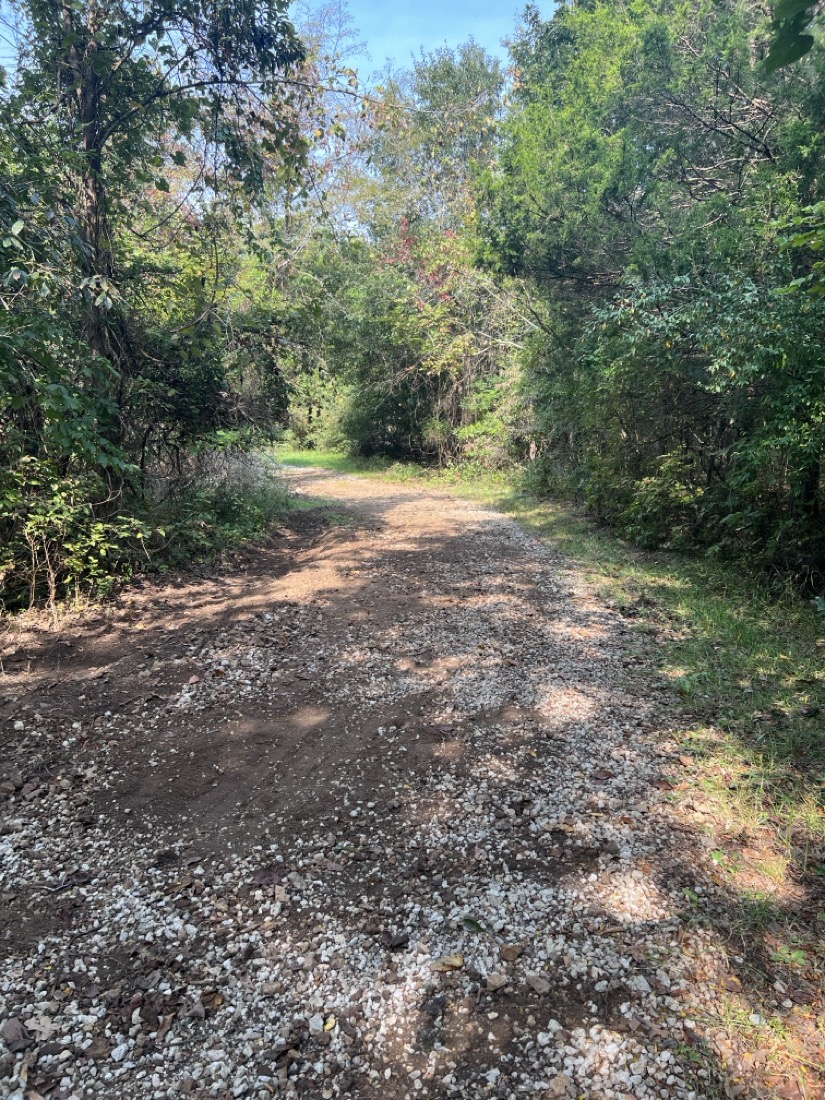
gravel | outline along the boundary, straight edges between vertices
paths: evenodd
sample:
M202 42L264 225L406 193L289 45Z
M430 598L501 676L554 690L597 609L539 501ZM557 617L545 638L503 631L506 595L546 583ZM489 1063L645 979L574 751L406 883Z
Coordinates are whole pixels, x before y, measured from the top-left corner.
M345 553L310 555L282 579L271 606L205 633L176 657L179 687L147 702L138 715L104 714L90 747L76 721L15 719L63 754L29 800L25 776L7 792L0 848L0 891L7 905L62 912L0 962L1 1095L73 1098L282 1097L576 1097L697 1100L712 1093L722 1069L694 1053L708 1040L696 1019L716 1001L723 954L706 933L685 920L684 890L707 890L707 852L683 834L658 784L674 756L667 690L655 681L629 678L626 657L641 650L634 624L598 601L571 564L504 517L448 497L349 479L302 474L297 486L343 500L363 522ZM311 683L327 716L346 712L367 746L336 765L334 781L291 784L278 811L245 832L235 819L223 845L200 824L197 799L171 819L149 806L131 819L119 746L130 741L160 773L173 768L179 731L215 720L242 700L265 714L276 692L287 697L297 672ZM262 762L258 784L278 786Z

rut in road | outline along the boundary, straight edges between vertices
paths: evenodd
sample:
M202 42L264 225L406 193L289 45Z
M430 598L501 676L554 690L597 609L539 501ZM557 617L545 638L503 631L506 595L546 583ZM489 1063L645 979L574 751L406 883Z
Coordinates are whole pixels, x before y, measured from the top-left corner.
M676 751L668 723L669 695L652 681L631 681L625 657L637 636L620 613L601 604L566 560L505 517L442 493L304 469L288 473L297 493L322 500L334 522L313 526L312 509L295 517L305 525L229 577L186 583L163 600L151 589L125 622L77 633L85 658L65 665L49 704L35 700L54 679L53 657L17 699L19 746L36 745L47 772L14 789L3 833L4 959L0 973L9 1053L1 1065L10 1091L61 1097L528 1097L683 1098L716 1096L726 1071L709 1055L698 1019L713 1004L722 955L685 917L685 887L701 893L706 855L670 814L661 775Z

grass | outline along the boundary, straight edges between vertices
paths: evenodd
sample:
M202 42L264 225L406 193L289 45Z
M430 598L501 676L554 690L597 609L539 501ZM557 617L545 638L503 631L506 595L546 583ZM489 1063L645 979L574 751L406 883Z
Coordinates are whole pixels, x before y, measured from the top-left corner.
M645 553L596 525L573 506L535 498L514 474L491 474L468 468L437 470L383 460L362 460L336 453L281 451L278 458L287 465L321 467L347 474L440 487L507 513L538 537L549 539L567 554L606 601L633 619L638 637L628 656L638 656L647 677L651 668L675 691L673 728L680 741L682 777L671 797L696 830L712 837L716 878L729 903L721 933L734 953L749 953L748 966L762 978L766 990L777 977L821 986L825 969L825 906L819 886L825 879L825 617L791 591L779 591L764 578L738 565L668 553Z

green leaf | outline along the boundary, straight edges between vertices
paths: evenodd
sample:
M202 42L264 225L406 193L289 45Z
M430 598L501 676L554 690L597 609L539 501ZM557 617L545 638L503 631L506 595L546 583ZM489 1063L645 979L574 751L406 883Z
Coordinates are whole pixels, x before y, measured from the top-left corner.
M19 218L11 227L11 233L15 236L19 236L25 227L25 222Z
M778 23L788 20L801 13L810 10L812 14L812 7L811 0L781 0L774 8L774 20Z
M470 917L465 917L463 920L463 924L466 929L481 934L489 934L487 929L478 921Z
M781 32L774 42L764 63L767 72L773 72L798 60L809 52L814 44L814 37L807 34L801 35L790 32Z

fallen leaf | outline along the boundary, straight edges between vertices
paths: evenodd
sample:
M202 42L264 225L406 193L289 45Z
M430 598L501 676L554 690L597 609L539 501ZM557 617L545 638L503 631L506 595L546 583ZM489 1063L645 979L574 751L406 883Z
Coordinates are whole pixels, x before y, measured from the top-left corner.
M169 1031L174 1021L176 1014L174 1013L169 1013L164 1019L156 1034L156 1043L160 1043Z
M523 949L520 945L510 944L501 945L500 952L501 958L508 962L513 963L519 958L523 951Z
M110 1049L110 1045L105 1038L100 1037L92 1041L92 1042L83 1052L85 1056L91 1059L104 1059L108 1057Z
M38 1041L43 1042L51 1038L57 1031L52 1021L48 1016L41 1015L31 1020L27 1021L27 1029L35 1035Z
M481 923L473 918L469 917L464 917L463 922L464 926L467 930L482 934L488 934L487 931Z
M11 1053L21 1052L34 1044L34 1040L22 1023L18 1018L12 1017L0 1024L0 1035L8 1046Z
M434 961L431 965L432 970L439 972L448 972L464 968L464 959L463 955L459 953L449 955L445 955Z

